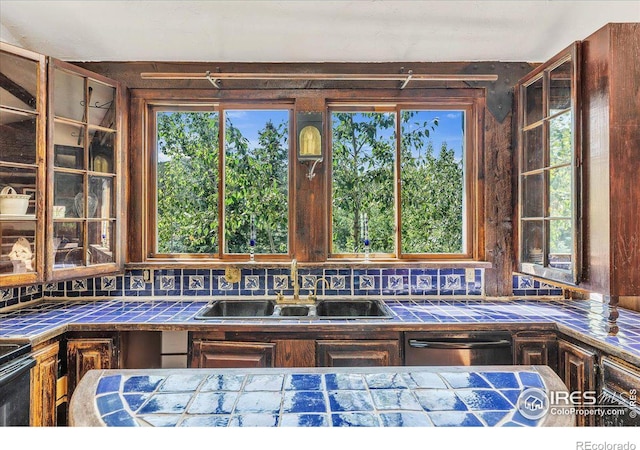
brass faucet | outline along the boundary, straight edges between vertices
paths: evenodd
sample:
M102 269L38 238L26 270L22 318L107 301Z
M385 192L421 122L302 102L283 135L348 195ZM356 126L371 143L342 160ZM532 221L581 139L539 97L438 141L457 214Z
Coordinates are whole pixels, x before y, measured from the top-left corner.
M294 292L293 297L294 302L299 300L299 286L298 279L297 260L292 258L290 275L292 280L293 288Z
M290 275L292 282L294 294L292 299L286 299L282 292L277 293L276 303L280 304L295 304L300 303L298 277L297 262L296 258L291 261Z
M321 278L316 279L312 293L309 293L308 297L307 297L309 301L315 303L317 300L317 295L318 283L321 281L325 282L324 283L326 288L330 287L329 283L327 279L323 277L319 277Z

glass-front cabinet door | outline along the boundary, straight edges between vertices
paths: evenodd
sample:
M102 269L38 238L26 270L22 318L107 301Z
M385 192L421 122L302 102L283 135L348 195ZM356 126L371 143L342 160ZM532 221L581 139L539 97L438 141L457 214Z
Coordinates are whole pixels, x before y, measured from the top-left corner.
M580 169L579 85L579 44L575 43L535 70L518 83L519 208L519 270L524 273L568 284L577 284L580 279Z
M46 99L46 61L44 56L0 42L0 287L28 284L42 281L44 273L44 216Z
M72 273L74 277L114 271L122 265L120 228L122 192L120 187L122 183L121 150L122 129L119 111L121 100L121 89L118 83L64 62L50 58L49 73L48 173L50 190L47 200L50 213L47 224L48 266L49 279L63 278Z

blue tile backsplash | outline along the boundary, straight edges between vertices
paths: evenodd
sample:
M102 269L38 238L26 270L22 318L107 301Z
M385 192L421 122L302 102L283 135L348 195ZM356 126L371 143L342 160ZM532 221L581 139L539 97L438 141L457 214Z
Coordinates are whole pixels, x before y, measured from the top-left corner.
M84 298L89 297L162 297L184 296L193 297L274 296L280 291L289 296L293 294L293 287L289 277L289 270L281 268L267 269L244 269L239 282L233 283L227 282L222 269L163 269L151 270L151 278L146 282L143 269L129 270L122 274L15 288L0 288L0 309L46 297ZM466 269L377 268L349 269L300 268L299 273L300 295L309 295L317 285L317 295L406 297L481 297L484 293L484 269L473 269L473 277L467 278ZM514 296L562 296L562 289L523 275L513 275Z

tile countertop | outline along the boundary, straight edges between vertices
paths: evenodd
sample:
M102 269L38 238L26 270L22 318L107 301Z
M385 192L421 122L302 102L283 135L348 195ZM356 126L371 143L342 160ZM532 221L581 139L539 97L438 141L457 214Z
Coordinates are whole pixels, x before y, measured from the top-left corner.
M207 300L134 300L121 299L73 300L63 299L47 300L10 312L0 313L0 341L29 341L35 345L69 330L131 330L194 329L205 330L209 327L257 327L265 331L276 331L283 326L297 326L314 328L361 325L377 329L389 329L404 330L412 327L425 330L433 328L463 329L501 326L510 327L532 324L548 326L600 349L640 366L640 313L621 309L616 323L617 332L612 332L607 320L609 313L608 307L601 302L584 300L515 300L507 301L485 300L436 300L420 299L384 300L394 314L388 319L315 320L303 319L257 319L243 320L217 319L204 321L193 319L198 311L207 304Z
M164 426L233 427L242 426L279 427L325 426L338 427L365 426L407 427L442 426L508 426L513 427L574 426L576 417L568 410L558 413L563 406L550 404L548 392L568 391L557 375L547 366L473 366L465 367L318 368L216 369L91 370L83 377L74 392L70 405L70 426Z

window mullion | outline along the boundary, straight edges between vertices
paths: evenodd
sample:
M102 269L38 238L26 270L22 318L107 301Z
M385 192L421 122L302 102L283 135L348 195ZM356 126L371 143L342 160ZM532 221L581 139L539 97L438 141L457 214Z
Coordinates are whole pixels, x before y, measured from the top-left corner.
M394 175L395 194L394 199L396 213L395 234L395 257L401 258L403 254L402 245L402 210L401 206L402 198L402 188L401 155L402 137L400 107L396 107L395 114L395 123L396 145L395 154L396 152L396 161Z
M225 254L225 247L226 243L224 223L225 225L225 207L224 203L225 199L225 156L226 112L227 111L220 107L218 114L218 228L218 258L223 258Z

